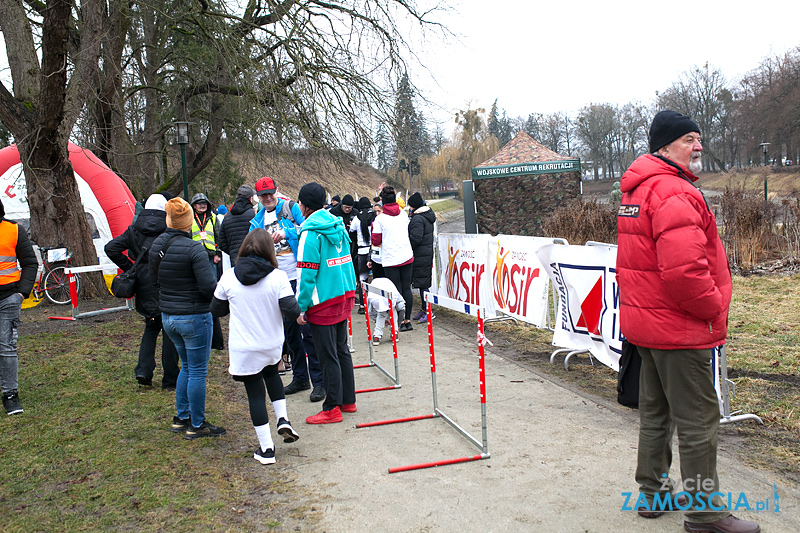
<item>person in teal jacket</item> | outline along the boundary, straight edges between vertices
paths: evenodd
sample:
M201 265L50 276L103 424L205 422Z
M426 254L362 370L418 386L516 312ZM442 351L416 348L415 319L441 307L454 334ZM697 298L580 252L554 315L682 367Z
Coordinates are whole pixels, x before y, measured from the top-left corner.
M356 412L354 377L352 359L348 346L348 332L347 319L351 314L355 301L356 281L350 253L350 238L342 220L324 209L326 194L322 186L313 182L302 186L298 198L305 221L300 228L299 250L297 255L298 285L297 298L301 313L297 320L300 325L308 323L312 333L318 358L322 366L324 384L327 395L321 412L306 419L309 425L342 422L342 412Z

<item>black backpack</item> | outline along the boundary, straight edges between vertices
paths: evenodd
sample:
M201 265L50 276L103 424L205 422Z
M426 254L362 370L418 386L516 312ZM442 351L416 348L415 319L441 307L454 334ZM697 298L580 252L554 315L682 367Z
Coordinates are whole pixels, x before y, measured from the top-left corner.
M630 343L626 339L622 341L622 352L619 363L619 368L617 388L618 395L617 400L622 405L633 408L638 408L639 398L639 379L641 364L641 357L636 346Z

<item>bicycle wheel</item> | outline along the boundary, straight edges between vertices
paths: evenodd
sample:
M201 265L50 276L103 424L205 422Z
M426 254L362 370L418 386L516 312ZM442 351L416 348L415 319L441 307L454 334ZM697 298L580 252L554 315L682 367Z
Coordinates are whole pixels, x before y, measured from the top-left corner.
M68 275L66 274L63 266L53 268L47 274L44 281L44 293L50 301L56 304L67 304L71 301ZM80 277L75 273L76 288L76 292L80 291Z

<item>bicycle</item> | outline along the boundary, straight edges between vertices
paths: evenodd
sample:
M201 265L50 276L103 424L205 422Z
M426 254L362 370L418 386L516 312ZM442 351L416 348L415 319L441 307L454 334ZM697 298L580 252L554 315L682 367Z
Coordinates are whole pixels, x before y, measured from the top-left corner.
M69 282L69 275L65 272L65 268L72 266L71 255L65 247L39 247L42 261L37 277L32 294L35 301L40 302L44 294L53 304L67 304L71 302ZM80 291L81 283L79 274L73 273L76 286L76 293Z

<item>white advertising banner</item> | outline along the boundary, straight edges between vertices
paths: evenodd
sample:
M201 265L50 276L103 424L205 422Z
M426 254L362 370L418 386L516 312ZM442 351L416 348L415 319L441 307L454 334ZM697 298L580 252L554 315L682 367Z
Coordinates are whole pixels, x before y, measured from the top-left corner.
M536 253L554 284L558 297L553 344L560 347L587 350L602 363L618 371L622 339L619 324L619 291L615 280L616 246L610 245L580 246L551 244L539 248Z
M438 285L438 293L453 299L485 307L489 317L496 316L496 311L491 296L491 284L487 270L487 247L490 236L485 234L449 234L445 233L438 236L439 257L442 270Z
M541 328L547 327L549 280L547 272L535 253L539 247L553 243L553 238L499 235L490 239L488 245L488 270L491 277L492 302L498 311Z

